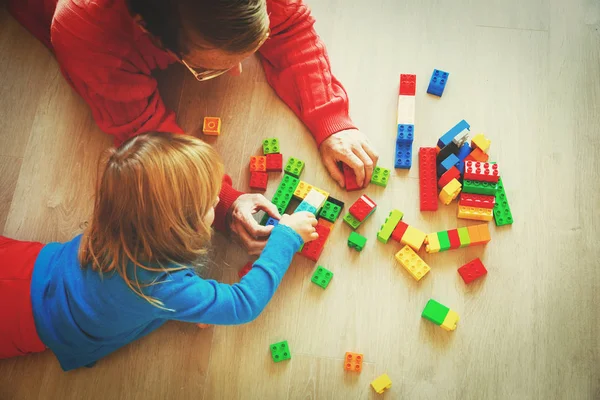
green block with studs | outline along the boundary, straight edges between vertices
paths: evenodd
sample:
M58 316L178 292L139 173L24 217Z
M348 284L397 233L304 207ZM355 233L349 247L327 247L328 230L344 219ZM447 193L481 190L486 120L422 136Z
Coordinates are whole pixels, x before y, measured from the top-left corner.
M284 176L275 192L271 201L277 208L280 214L284 214L292 198L294 192L299 183L299 179L288 174L284 174ZM269 218L269 214L265 214L262 219L260 224L264 226Z
M348 240L348 246L355 249L360 252L364 247L367 241L367 238L361 235L356 232L351 232L349 237Z
M280 149L279 142L277 138L270 138L263 140L263 151L264 155L280 153Z
M271 356L272 356L274 362L279 362L285 360L291 359L291 355L287 341L283 341L270 345Z
M513 223L513 218L503 184L501 178L498 179L497 189L495 197L495 203L493 213L496 225L499 226L509 225Z
M361 221L358 220L353 216L349 213L348 213L344 216L343 220L353 229L357 229L361 224Z
M328 285L332 278L334 274L332 272L321 266L318 266L315 271L311 279L311 281L324 289L327 288Z
M305 165L304 161L302 161L291 156L288 160L284 169L284 171L288 174L297 178L299 178L303 170Z
M390 169L385 168L376 166L374 170L372 175L371 182L372 183L379 186L386 187L390 176Z
M432 299L430 299L426 305L422 313L422 317L436 324L437 325L441 325L444 321L449 311L449 308L443 305Z
M395 209L390 212L383 225L382 223L380 229L377 234L377 239L382 243L386 244L391 236L394 230L403 217L403 213L400 211Z
M492 182L488 182L471 180L464 179L463 182L462 193L469 193L487 195L495 195L497 190L497 184Z
M340 214L342 209L339 205L326 201L322 208L320 212L320 217L327 220L331 222L336 222L336 221Z

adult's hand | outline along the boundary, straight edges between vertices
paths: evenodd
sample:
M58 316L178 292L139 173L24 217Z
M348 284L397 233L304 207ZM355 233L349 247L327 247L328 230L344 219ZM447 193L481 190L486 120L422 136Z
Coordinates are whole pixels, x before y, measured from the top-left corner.
M370 182L374 167L377 163L378 159L378 154L372 147L367 137L361 131L354 129L349 129L338 132L332 135L322 142L320 149L322 160L334 180L342 187L344 187L344 175L339 169L337 163L341 161L349 166L355 172L357 184L364 187Z
M252 216L261 210L264 211L273 218L280 219L281 217L276 206L267 199L262 194L243 194L236 199L229 210L228 219L228 223L231 231L236 239L245 247L249 254L253 255L257 255L261 253L274 226L261 226Z

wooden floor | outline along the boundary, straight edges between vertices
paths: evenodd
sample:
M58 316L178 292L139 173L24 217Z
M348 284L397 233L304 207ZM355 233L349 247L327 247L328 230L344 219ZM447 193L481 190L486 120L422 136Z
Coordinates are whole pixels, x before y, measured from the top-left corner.
M492 242L487 246L424 256L433 271L418 284L394 262L395 242L384 246L375 239L377 229L392 207L404 211L406 221L428 232L467 225L457 218L455 203L434 213L418 212L418 168L394 173L387 189L371 186L365 192L379 204L378 212L359 230L370 239L361 254L346 248L347 227L338 222L319 263L336 273L327 291L309 282L314 264L297 257L271 303L257 320L244 326L203 329L176 322L100 361L95 368L63 373L51 353L0 361L0 399L347 399L376 397L368 382L386 371L394 382L385 399L600 399L600 211L600 4L594 0L460 0L451 5L435 0L414 1L306 0L313 8L317 29L327 45L335 73L349 91L353 120L370 136L380 152L382 166L393 167L398 75L402 72L418 74L415 148L434 145L438 137L462 118L492 139L491 156L499 162L516 222L510 227L492 228ZM112 141L97 129L86 104L67 86L51 54L2 10L0 23L0 233L19 239L64 242L80 231L91 210L97 157ZM350 204L359 194L341 192L327 175L309 133L269 88L259 63L253 58L244 63L245 73L239 78L225 76L200 85L178 65L159 74L163 95L186 131L198 135L203 116L221 116L224 134L214 140L237 187L248 190L247 158L259 153L262 138L280 137L284 157L295 156L308 162L302 179L317 185ZM237 270L249 259L239 247L217 236L207 276L235 283ZM461 315L458 330L448 333L419 317L428 298L435 298ZM484 280L465 286L455 269L475 257L481 257L490 272ZM424 93L433 67L450 71L449 83L441 100ZM273 364L268 353L268 344L286 339L291 347L292 361ZM343 372L342 359L346 351L363 352L366 361L361 375ZM271 196L279 179L271 179L267 196Z

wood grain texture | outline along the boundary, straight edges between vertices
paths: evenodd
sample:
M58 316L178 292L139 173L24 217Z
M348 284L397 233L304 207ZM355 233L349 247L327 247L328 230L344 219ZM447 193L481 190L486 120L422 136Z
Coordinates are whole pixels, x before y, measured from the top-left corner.
M372 139L384 167L392 168L399 72L417 73L415 156L411 171L394 171L386 189L371 185L365 192L379 204L377 212L358 229L369 240L361 254L347 248L348 227L338 221L319 262L336 274L325 291L310 282L314 264L297 256L265 312L247 326L200 329L176 322L100 361L95 368L62 373L51 353L0 361L0 398L5 399L142 399L285 399L376 398L369 381L386 372L394 382L385 399L600 399L600 274L598 270L600 226L600 160L600 4L590 0L479 1L461 0L450 5L432 0L417 2L346 0L307 1L317 21L316 28L327 45L333 71L349 92L352 118ZM97 156L111 143L93 124L87 106L70 90L48 53L2 11L0 17L0 52L13 56L1 60L0 154L23 160L20 167L0 156L0 226L7 206L4 234L28 240L66 240L79 231L90 210ZM375 234L392 207L404 211L404 221L428 233L472 224L456 218L456 202L433 213L419 213L417 148L434 145L438 137L464 117L472 125L472 134L483 132L492 140L490 155L500 164L515 223L498 229L491 223L492 242L486 246L422 255L433 270L417 283L393 259L398 243L380 244ZM166 104L177 111L181 127L215 145L237 188L248 190L248 157L260 153L263 138L279 137L285 160L292 155L307 162L301 179L326 190L349 205L361 194L341 191L326 173L311 135L268 85L257 57L244 61L244 74L200 83L177 65L157 74ZM204 276L235 283L238 270L250 259L241 248L217 234ZM449 333L420 318L420 313L430 297L456 310L461 318L456 331ZM485 278L466 286L455 269L478 256L490 271ZM434 67L451 73L442 99L424 94ZM365 353L364 371L359 375L342 371L342 360L346 350ZM293 359L275 364L270 360L269 344L288 339ZM220 116L224 125L220 137L206 137L200 132L204 116ZM273 194L281 175L271 173L267 197Z

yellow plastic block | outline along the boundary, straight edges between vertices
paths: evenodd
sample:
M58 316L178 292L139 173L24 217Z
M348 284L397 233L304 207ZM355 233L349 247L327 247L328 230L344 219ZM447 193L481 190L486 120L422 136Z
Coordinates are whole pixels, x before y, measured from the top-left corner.
M430 267L412 250L410 246L406 245L397 253L396 253L395 257L400 264L412 275L414 279L418 281L430 271Z
M376 393L381 394L387 389L391 389L392 383L388 375L387 374L383 374L371 382L371 385L376 392Z
M462 185L460 183L457 179L454 179L444 186L439 195L439 199L444 203L442 204L448 205L457 197L461 190Z
M493 218L493 209L480 208L474 207L460 206L459 204L458 209L458 218L475 220L486 221L491 221Z
M326 199L329 197L329 192L327 192L319 188L315 187L313 187L313 189L324 195Z
M457 326L457 322L460 320L459 316L455 311L451 310L449 310L449 311L445 318L443 322L440 326L445 330L447 331L451 331L455 330Z
M217 117L205 117L203 123L203 133L207 135L220 135L221 123L221 119Z
M419 251L425 239L426 235L425 233L409 225L401 239L401 243L405 245L409 245L411 247L416 251Z
M306 196L313 188L313 186L303 181L300 181L294 193L294 197L303 200Z
M481 224L476 226L479 234L479 238L478 238L480 243L486 243L490 241L491 239L488 224Z
M491 144L491 140L487 139L484 134L481 133L476 135L472 138L471 143L472 147L481 149L486 154Z
M429 253L435 253L440 251L440 246L439 239L437 233L431 233L426 236L426 252Z

